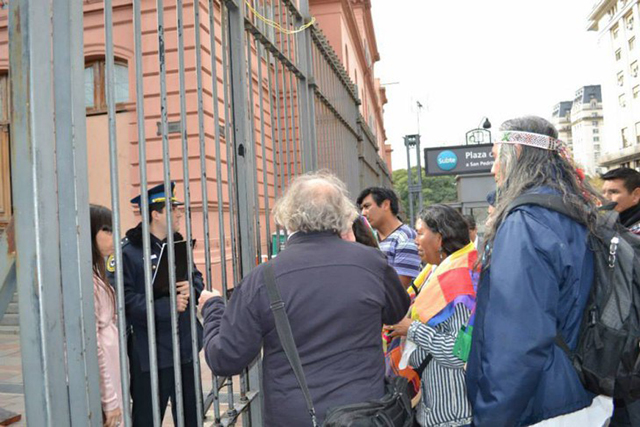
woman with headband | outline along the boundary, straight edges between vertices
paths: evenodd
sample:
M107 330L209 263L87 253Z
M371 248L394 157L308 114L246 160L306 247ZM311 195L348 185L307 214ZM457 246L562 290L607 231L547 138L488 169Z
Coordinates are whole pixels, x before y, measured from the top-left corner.
M495 148L496 158L493 171L498 187L496 205L486 235L487 246L482 261L482 273L478 289L471 350L467 367L467 384L468 396L473 408L473 425L478 426L562 426L585 425L602 426L612 414L611 398L596 396L584 389L568 357L554 341L559 333L571 349L576 347L582 316L593 280L593 253L587 246L587 234L595 228L597 196L585 181L583 172L575 167L553 125L540 117L523 117L503 122ZM560 195L565 205L571 208L586 226L556 212L539 206L523 205L510 209L510 204L521 195L538 193Z

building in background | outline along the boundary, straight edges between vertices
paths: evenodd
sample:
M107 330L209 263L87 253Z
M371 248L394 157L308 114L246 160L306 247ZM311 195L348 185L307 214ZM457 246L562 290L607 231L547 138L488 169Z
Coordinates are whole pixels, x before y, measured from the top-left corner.
M551 121L558 131L560 140L566 143L571 151L573 148L572 141L571 120L570 115L573 102L571 101L562 101L554 106Z
M599 164L601 152L601 133L603 125L603 114L601 89L600 85L592 85L590 86L585 86L577 90L572 106L570 115L571 121L572 147L574 160L583 167L587 174L593 176L601 172Z
M387 96L374 76L373 65L379 59L369 0L321 1L311 1L311 15L318 15L315 27L307 31L312 34L311 59L315 67L311 72L315 88L315 129L318 148L318 167L330 169L346 183L350 192L357 195L361 188L372 185L391 185L391 148L387 144L382 112ZM197 97L195 55L195 34L198 27L201 42L201 72L203 80L203 131L209 216L212 223L219 201L226 215L230 216L228 195L234 179L227 177L227 142L232 136L224 108L232 103L225 95L222 19L221 2L198 0L201 8L200 24L196 26L192 1L183 3L185 70L185 130L190 161L191 210L194 238L204 241L203 221L204 213L200 165L194 160L199 154L199 109ZM277 194L276 187L286 187L289 179L303 172L301 140L303 129L295 74L263 50L260 54L254 44L249 51L253 101L249 114L253 116L258 197L268 196L272 207ZM113 45L115 60L116 128L122 232L139 222L139 212L129 202L140 190L133 7L133 0L113 0ZM85 92L89 201L111 208L111 187L107 185L109 174L109 124L106 104L104 3L98 0L83 0ZM159 48L157 12L158 4L152 0L141 0L142 89L144 100L144 123L149 187L163 181L162 137L160 132L161 110ZM164 44L167 53L163 58L166 77L171 176L177 183L177 198L184 199L185 173L182 166L181 119L177 18L175 4L164 4ZM0 231L11 217L9 103L8 9L0 9ZM246 20L271 35L276 46L293 66L297 66L299 37L279 34L263 25L247 7ZM270 6L262 12L269 15L293 31L296 1L289 9L283 0L272 0L261 4ZM223 197L218 197L216 170L216 129L221 133ZM230 248L231 238L221 243L212 232L211 245L214 257L218 257L222 244ZM194 252L198 266L204 265L204 247L200 244ZM216 66L218 100L214 98L212 63ZM262 227L266 221L266 205L261 205L258 213ZM213 5L214 27L210 28L208 5ZM212 29L217 53L212 61L211 36ZM216 275L221 264L215 260L213 267ZM263 238L261 243L266 253L267 238ZM286 171L276 177L275 169ZM260 67L263 84L258 84Z
M585 171L589 175L594 176L602 172L599 163L601 149L603 122L602 97L600 84L581 87L577 90L573 101L563 101L555 105L552 114L552 122L559 132L559 139L566 142L572 153L574 159Z
M317 20L318 26L327 38L345 69L351 81L355 84L358 95L361 102L360 111L362 118L367 124L372 133L379 151L379 155L385 160L388 169L392 171L391 158L391 145L386 143L386 136L383 117L383 106L387 103L386 92L374 74L374 64L381 59L378 50L371 12L371 0L310 0L311 13Z
M640 60L640 15L639 11L640 0L598 0L588 17L588 31L599 31L599 43L606 62L606 74L603 78L602 90L604 111L607 117L601 155L599 162L601 167L608 169L624 166L640 170L640 78L639 74Z

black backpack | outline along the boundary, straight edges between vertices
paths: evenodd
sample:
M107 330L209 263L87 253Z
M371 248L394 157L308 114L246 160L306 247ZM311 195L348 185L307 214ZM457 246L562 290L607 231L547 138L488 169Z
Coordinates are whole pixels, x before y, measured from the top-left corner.
M583 316L577 347L573 352L558 332L555 341L571 360L585 389L595 393L618 398L635 399L640 398L640 238L619 224L617 212L609 210L599 212L594 235L589 233L588 242L594 253L594 281ZM507 213L520 205L537 205L561 213L578 222L582 222L563 202L561 196L545 194L530 194L518 197L507 207Z

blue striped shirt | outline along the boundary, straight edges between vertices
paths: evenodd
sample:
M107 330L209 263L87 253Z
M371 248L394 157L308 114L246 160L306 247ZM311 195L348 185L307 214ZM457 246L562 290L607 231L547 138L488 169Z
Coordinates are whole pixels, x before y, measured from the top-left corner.
M398 275L407 276L413 278L417 277L420 272L420 260L415 242L416 232L404 223L393 232L384 240L379 243L380 250L386 255L389 265L395 269Z

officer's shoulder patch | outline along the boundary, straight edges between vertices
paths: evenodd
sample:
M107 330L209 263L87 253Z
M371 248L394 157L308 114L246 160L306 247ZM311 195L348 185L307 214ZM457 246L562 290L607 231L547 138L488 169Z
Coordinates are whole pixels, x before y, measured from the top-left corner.
M106 263L106 267L107 271L111 273L115 272L115 259L113 254L109 256Z

